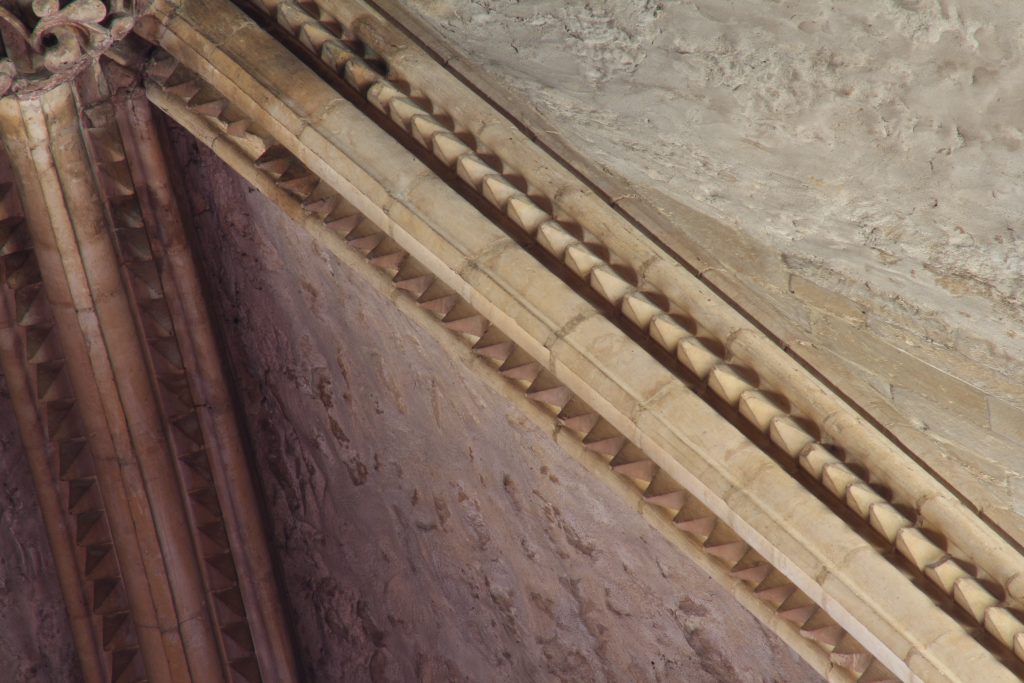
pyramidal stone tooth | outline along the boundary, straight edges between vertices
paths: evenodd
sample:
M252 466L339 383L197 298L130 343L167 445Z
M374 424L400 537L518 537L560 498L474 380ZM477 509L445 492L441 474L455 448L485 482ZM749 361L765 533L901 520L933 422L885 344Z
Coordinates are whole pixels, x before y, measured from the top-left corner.
M350 60L356 57L355 53L336 37L332 38L324 42L320 49L320 59L326 64L333 68L337 72L342 72L346 63Z
M49 316L48 311L48 302L46 297L43 293L41 283L31 286L26 286L18 289L15 296L16 302L16 320L19 325L24 326L47 324Z
M945 552L924 535L919 529L912 527L902 528L897 534L896 541L896 547L899 552L913 563L918 569L923 571L925 567L936 563L945 556Z
M201 90L197 95L190 99L187 108L194 113L212 118L218 118L223 113L227 106L228 102L216 92L208 93Z
M511 355L514 346L507 336L499 329L495 326L489 325L486 330L474 344L473 349L477 354L488 358L503 360L507 358ZM493 351L484 351L492 347L501 347L504 346L504 351L497 349Z
M370 87L366 93L366 98L374 107L383 112L387 112L392 101L398 98L403 98L406 96L395 85L385 80L379 80Z
M841 499L845 499L847 490L855 483L859 483L862 480L855 474L843 463L832 463L824 467L821 480L825 487L836 496Z
M771 571L771 566L765 562L764 562L745 567L734 567L730 572L731 576L752 586L756 586L762 583L767 578Z
M583 444L586 449L606 456L610 458L616 456L622 449L626 442L625 436L617 435L594 439L585 438Z
M320 22L309 22L301 26L298 35L299 41L306 47L315 52L320 52L322 45L335 36Z
M382 233L373 233L368 235L352 237L346 241L353 248L365 255L369 255L373 250L377 248L384 239L385 235Z
M186 102L199 92L202 85L201 81L191 73L187 79L173 84L164 86L164 90L174 96Z
M507 378L519 381L525 381L532 384L537 378L541 371L541 365L533 358L519 348L515 348L512 353L505 361L502 365L499 370L502 375Z
M638 291L632 291L624 296L621 303L621 311L628 319L642 329L646 330L651 323L654 317L662 313L662 310L654 304L644 295Z
M452 331L478 337L482 337L489 327L489 322L482 316L477 314L457 319L444 321L445 327Z
M685 504L687 495L684 491L679 490L655 494L645 494L645 501L649 504L662 508L671 512L677 513Z
M487 164L474 153L469 153L458 158L456 165L458 176L468 184L475 189L479 189L485 177L495 173L494 169Z
M578 240L564 229L557 221L549 220L542 223L538 229L537 242L547 251L558 258L563 258L567 250L570 246L578 243Z
M925 567L924 573L931 580L938 585L948 594L952 594L955 585L958 580L969 575L959 564L955 559L949 556L946 556L938 561Z
M303 202L303 209L309 213L322 219L329 215L339 201L338 196L326 196L316 197L314 196Z
M759 588L754 592L757 598L769 604L776 609L780 608L796 591L796 587L789 583L782 583L782 584Z
M727 565L732 566L736 564L746 553L749 548L745 542L737 540L715 545L709 545L705 543L705 549L707 553L724 561Z
M163 84L174 72L178 67L178 63L176 59L168 53L163 51L157 51L146 67L146 74L157 83Z
M279 177L274 183L279 187L286 190L301 200L308 198L315 189L320 180L313 174L304 168L296 166L291 168Z
M561 410L572 397L571 391L566 387L553 380L548 380L538 379L530 388L526 393L527 397L536 402L541 403L555 407Z
M595 428L600 419L596 412L584 412L570 416L563 415L559 417L559 421L562 426L572 431L582 434L587 434Z
M383 269L398 271L407 254L398 243L389 237L385 236L380 243L370 251L367 255L369 263L374 266ZM376 233L382 235L384 233Z
M374 266L381 269L391 271L397 271L408 254L403 251L396 251L390 253L370 256L369 263Z
M845 652L833 651L829 656L831 661L834 665L851 671L855 674L859 674L866 670L869 665L874 661L872 655L866 652Z
M296 3L282 2L277 5L276 17L279 24L289 32L296 35L304 24L315 23L315 19L307 12Z
M650 322L649 333L652 338L656 342L666 350L670 351L676 348L680 341L689 336L689 334L685 328L667 314L656 314Z
M801 628L800 633L805 637L820 643L828 647L835 647L845 635L845 631L839 625L833 624L829 624L812 628Z
M1012 648L1017 634L1024 633L1024 625L1013 614L1003 607L995 606L987 609L984 616L984 626L986 630L1004 644Z
M121 202L111 207L114 219L119 229L140 229L146 227L139 203L132 201Z
M398 289L409 292L415 298L419 300L435 280L434 275L419 275L412 277L408 277L404 279L395 279L395 285Z
M272 145L262 154L255 160L254 165L259 169L276 176L280 176L295 162L295 158L284 147L277 145Z
M473 351L477 354L484 357L503 362L510 356L513 350L514 346L511 341L501 341L499 342L474 346Z
M402 128L408 130L411 125L413 117L417 115L425 115L426 113L422 107L409 97L403 96L392 98L388 104L387 110L392 120Z
M61 360L64 355L59 344L58 335L54 332L52 327L37 326L25 327L26 339L26 351L29 362L35 364Z
M447 132L442 132L435 135L432 140L432 145L433 153L447 165L452 166L460 159L473 153L472 149L453 133Z
M509 198L506 208L506 214L516 224L531 234L535 233L541 224L552 218L525 194L517 194Z
M633 286L609 267L604 265L599 265L590 272L590 284L605 300L617 305L623 300L625 296L633 290Z
M786 453L792 457L796 458L804 448L814 440L812 436L802 429L790 416L780 415L772 419L769 428L769 434L773 443L778 446Z
M674 521L675 526L682 531L700 539L705 539L712 533L718 520L712 515L709 514L685 519L678 519Z
M247 118L239 118L229 122L226 129L228 134L237 137L242 137L247 134L252 125L252 120Z
M457 297L454 295L445 295L425 301L420 302L421 307L429 311L439 318L446 316L457 303Z
M427 147L431 147L434 136L441 133L449 132L446 128L431 115L424 113L415 114L411 119L411 131L413 135L419 143Z
M504 210L510 198L516 195L521 195L520 191L505 178L499 174L493 173L483 178L481 191L486 200L499 209Z
M762 432L767 432L773 419L783 414L782 410L772 401L761 392L757 390L749 390L740 395L738 412Z
M126 163L120 162L99 165L108 184L108 192L114 196L122 198L134 195L135 191L134 185L129 168Z
M540 372L541 368L540 364L534 361L530 361L517 363L512 362L512 357L509 358L502 367L500 371L503 376L509 379L532 382Z
M871 507L879 503L886 503L885 499L881 496L868 485L862 481L852 483L846 491L846 502L858 515L864 519L868 519L870 514Z
M624 462L620 464L613 464L612 469L615 473L636 481L648 483L653 479L658 469L656 464L652 461L648 459L644 459L632 462Z
M5 217L0 218L0 256L26 251L32 248L30 236L21 216L16 214L0 214Z
M59 367L54 369L44 377L40 374L38 392L38 400L42 402L48 402L72 396L72 391L69 378L63 369L63 362Z
M893 506L887 502L873 504L869 510L868 520L871 526L891 543L895 543L900 530L912 526L912 523Z
M91 141L99 159L101 162L110 163L124 161L125 157L125 153L119 137L114 130L106 129L95 129L90 136Z
M582 278L586 279L594 268L603 263L600 258L595 255L582 243L577 242L567 247L563 260L572 271Z
M811 443L803 452L799 457L799 461L804 470L811 474L818 479L822 477L825 466L841 462L819 443Z
M344 66L344 77L347 82L360 93L364 93L374 84L382 80L382 76L365 62L358 58L352 58L347 61Z
M361 224L363 218L360 214L356 213L348 216L343 216L325 221L324 225L331 231L344 237L346 237L350 234Z
M731 367L725 363L718 363L711 371L708 377L708 384L712 391L731 405L735 406L744 392L754 388Z
M713 352L697 337L688 336L680 340L676 348L677 359L699 378L708 377L714 369L722 365L721 358ZM742 392L743 388L748 385L743 384L734 387L730 385L729 390ZM717 381L729 381L727 377L719 377Z
M857 681L857 683L898 683L899 679L885 668L879 661L873 660L870 665Z
M953 593L954 600L972 615L977 622L982 623L984 619L986 610L997 605L999 601L976 580L969 576L958 579L955 583Z
M785 603L778 608L776 613L781 618L791 623L801 626L808 622L819 608L808 599L806 599L797 604L788 605ZM791 589L795 592L795 586Z

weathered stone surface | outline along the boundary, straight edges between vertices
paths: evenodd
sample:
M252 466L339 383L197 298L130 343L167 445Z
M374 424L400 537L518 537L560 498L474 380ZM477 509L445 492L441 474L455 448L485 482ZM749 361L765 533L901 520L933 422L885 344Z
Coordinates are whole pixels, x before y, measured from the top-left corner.
M274 540L304 666L313 680L814 680L817 676L719 587L688 563L612 492L598 486L542 432L382 298L371 291L196 144L182 137L176 142L197 221L197 243L245 413L272 520Z
M21 446L6 384L0 375L0 679L20 682L39 681L80 681L81 677L67 616L28 464Z

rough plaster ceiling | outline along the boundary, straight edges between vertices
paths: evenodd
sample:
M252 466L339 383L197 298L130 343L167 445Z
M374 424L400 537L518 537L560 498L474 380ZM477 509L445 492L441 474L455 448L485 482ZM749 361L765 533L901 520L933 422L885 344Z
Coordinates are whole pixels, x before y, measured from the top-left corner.
M451 65L591 179L613 200L765 326L924 463L1017 540L1024 544L1024 478L1019 465L1024 452L1024 337L1024 279L1018 77L1024 65L1020 49L1024 7L1014 3L888 2L834 3L812 0L746 2L489 0L375 0L409 26Z
M880 312L937 344L956 349L1008 374L1020 374L1024 338L1018 331L1024 320L1024 188L1020 150L1024 135L1020 122L1024 4L1010 2L875 0L853 3L812 0L763 1L581 0L430 0L404 3L439 28L457 49L485 65L487 74L526 99L570 144L646 193L662 193L702 210L777 252L784 267Z

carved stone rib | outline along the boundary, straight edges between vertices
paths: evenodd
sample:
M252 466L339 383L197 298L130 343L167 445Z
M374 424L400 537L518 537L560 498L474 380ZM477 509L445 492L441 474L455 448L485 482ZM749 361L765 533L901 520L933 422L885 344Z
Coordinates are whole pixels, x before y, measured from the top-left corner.
M891 501L882 499L863 478L842 464L813 472L827 489L892 543L896 529L879 526L880 519L929 527L944 539L948 555L980 566L1007 591L1010 604L1020 608L1019 584L1024 565L1020 555L931 476L791 360L786 354L630 226L567 172L562 171L516 129L430 59L426 57L359 0L328 4L340 23L380 49L367 48L387 64L388 70L367 70L356 86L369 103L408 131L414 139L455 170L461 179L520 227L573 272L667 350L675 350L678 360L754 427L771 438L794 459L815 437L796 425L793 417L811 417L816 431L830 438L876 481L895 493ZM280 25L293 33L324 22L324 8L286 1L262 4L269 15L289 18ZM682 309L717 340L713 349L667 316L672 309ZM529 195L543 194L568 219L584 227L581 235L574 235L535 204ZM324 50L335 38L319 42L320 58L348 51L343 63L346 74L361 61L360 48L341 45ZM478 156L492 138L501 172ZM1015 648L1017 632L1024 634L1024 623L1018 632L1002 628L996 635L1007 648ZM429 111L450 110L456 129L447 129ZM467 129L478 142L476 151L454 134ZM769 395L777 390L800 412L783 407ZM633 274L622 274L610 265L613 259L630 265ZM508 178L521 172L528 185L522 192ZM416 94L416 101L388 78L408 84ZM922 577L935 580L915 558L908 556ZM899 503L915 512L908 520L892 504ZM983 623L980 611L964 607L964 613ZM643 292L668 303L659 310ZM964 602L942 583L936 582L957 603Z
M47 438L45 407L28 398L34 394L29 361L33 354L28 350L25 336L17 321L15 291L4 285L0 290L0 367L12 396L20 398L12 403L35 486L68 615L84 679L88 683L105 683L110 680L110 662L95 626L89 593L89 584L77 559L78 555L69 517L60 497L59 478L55 473L52 462L56 445ZM6 263L0 263L0 273L6 281Z
M214 682L224 679L210 614L170 451L166 442L143 351L110 237L106 214L83 138L72 86L65 83L33 100L0 99L0 125L26 210L26 223L35 245L44 286L67 360L67 369L86 428L109 521L117 567L121 571L148 676L153 681L188 680L189 675ZM94 573L115 556L109 549L89 562ZM177 631L177 639L164 636Z
M727 525L682 491L680 486L658 470L656 465L618 432L594 415L590 408L547 375L543 391L561 390L562 398L570 396L557 416L529 395L540 380L536 369L526 380L500 370L511 358L515 367L540 366L505 336L492 322L475 313L470 316L484 325L483 335L467 335L444 324L445 310L473 310L457 294L443 296L448 302L443 311L435 310L429 305L438 300L405 288L390 273L332 227L333 221L309 214L261 165L256 157L229 143L219 144L227 123L212 117L200 117L156 85L149 88L149 97L199 139L211 144L224 160L329 248L338 258L383 289L392 287L408 296L394 299L401 309L439 337L450 352L460 344L468 354L477 354L476 347L505 349L499 358L478 357L481 363L488 363L486 379L497 380L497 387L539 423L549 427L553 419L562 425L571 425L575 435L559 443L611 485L648 504L649 520L695 561L732 589L737 598L762 620L774 624L781 637L822 670L832 667L834 680L854 681L858 672L844 670L845 662L835 669L827 651L817 640L801 635L798 626L776 618L777 605L755 589L773 569L767 561L749 552L740 556L721 547L703 546L704 535L698 543L686 538L689 531L679 524L678 529L658 511L681 495L688 514L696 514L708 521L719 537L727 537L734 547L737 537ZM803 604L816 605L776 571L776 591L802 596ZM381 235L380 228L363 219L360 230L364 236ZM423 272L424 267L408 257L403 262L407 273ZM856 663L880 667L871 655L865 653ZM282 158L289 166L300 162L283 154ZM834 628L840 628L822 616Z
M159 142L159 133L144 91L138 88L128 100L117 103L116 111L119 128L128 149L129 160L138 168L147 191L139 196L153 220L148 223L151 240L158 241L165 276L164 289L175 325L180 355L193 396L191 400L203 433L209 463L224 517L224 527L238 573L238 582L246 608L246 621L241 624L252 633L253 648L263 680L285 683L298 680L297 672L257 501L255 490L234 412L192 254L188 246L183 219L172 186L169 163Z
M206 75L210 83L266 133L265 148L277 145L291 151L304 167L335 189L449 288L490 321L572 393L589 404L652 460L657 469L642 472L645 486L662 470L680 483L763 557L779 558L786 575L887 666L904 679L920 669L936 680L953 680L966 673L967 659L972 673L982 667L993 680L1013 679L996 657L949 617L872 546L785 472L611 322L536 261L415 158L257 29L224 4L204 2L203 17L221 13L213 26L195 20L186 1L166 22L165 30L152 36L186 65ZM240 147L230 139L223 123L211 127L195 124L196 114L173 94L154 86L148 90L152 99L225 157ZM919 653L914 643L934 642L947 632L964 633L954 650L935 646ZM834 628L814 623L804 635L826 645L837 642ZM876 595L901 595L897 603L875 600ZM737 557L740 546L721 551L727 558ZM263 57L257 64L245 56L255 50ZM230 34L216 29L221 25L234 27ZM639 465L628 472L636 482ZM629 459L616 466L643 462ZM581 271L588 266L574 257ZM286 102L278 95L293 93Z
M325 1L309 11L306 23L326 14L352 31L387 65L364 90L369 103L389 114L401 102L403 115L394 114L404 126L438 131L422 123L424 115L437 122L426 110L449 113L458 131L467 133L500 162L502 173L522 176L530 192L518 195L517 214L533 203L530 197L540 195L551 201L560 220L582 225L584 234L578 238L558 230L558 221L543 222L540 244L548 248L550 235L557 231L567 239L549 247L560 258L581 253L578 245L595 244L631 269L636 276L611 289L591 282L597 292L614 303L627 301L628 285L653 294L698 322L699 332L715 339L722 352L710 351L687 332L670 341L678 350L679 360L732 405L745 387L721 383L731 378L721 371L723 361L751 370L758 381L745 402L739 405L738 413L768 435L770 415L750 409L754 405L769 406L763 392L779 392L792 407L788 412L813 423L822 438L839 446L851 461L868 470L871 480L894 492L892 501L915 511L915 522L944 536L950 554L980 567L1005 589L1014 605L1024 608L1024 559L985 522L901 450L796 363L786 353L669 256L635 230L620 215L558 164L548 163L548 157L521 132L400 33L364 2L356 0ZM437 142L453 135L446 129L435 133L433 150L446 164L458 167L460 159L471 159L478 169L463 178L487 199L487 183L497 183L502 174L480 162L475 150L464 144L441 155ZM409 84L418 101L431 103L413 110L408 95L387 79ZM287 3L261 3L271 16ZM496 206L504 209L511 200L490 193ZM532 234L536 219L522 222L512 219ZM359 59L356 48L350 48L354 59ZM625 317L633 319L623 303Z

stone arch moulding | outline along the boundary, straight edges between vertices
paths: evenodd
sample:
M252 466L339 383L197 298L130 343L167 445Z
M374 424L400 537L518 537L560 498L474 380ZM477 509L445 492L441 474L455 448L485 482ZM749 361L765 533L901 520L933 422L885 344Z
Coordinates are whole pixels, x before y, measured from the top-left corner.
M1024 558L996 530L673 258L362 0L275 1L167 0L146 5L38 1L0 14L6 57L0 64L0 119L8 160L0 237L0 362L17 401L18 415L87 680L296 680L296 673L248 468L149 103L183 126L375 287L394 290L397 305L451 346L472 348L480 373L542 424L600 480L636 499L644 516L831 681L1015 680L1024 668Z

